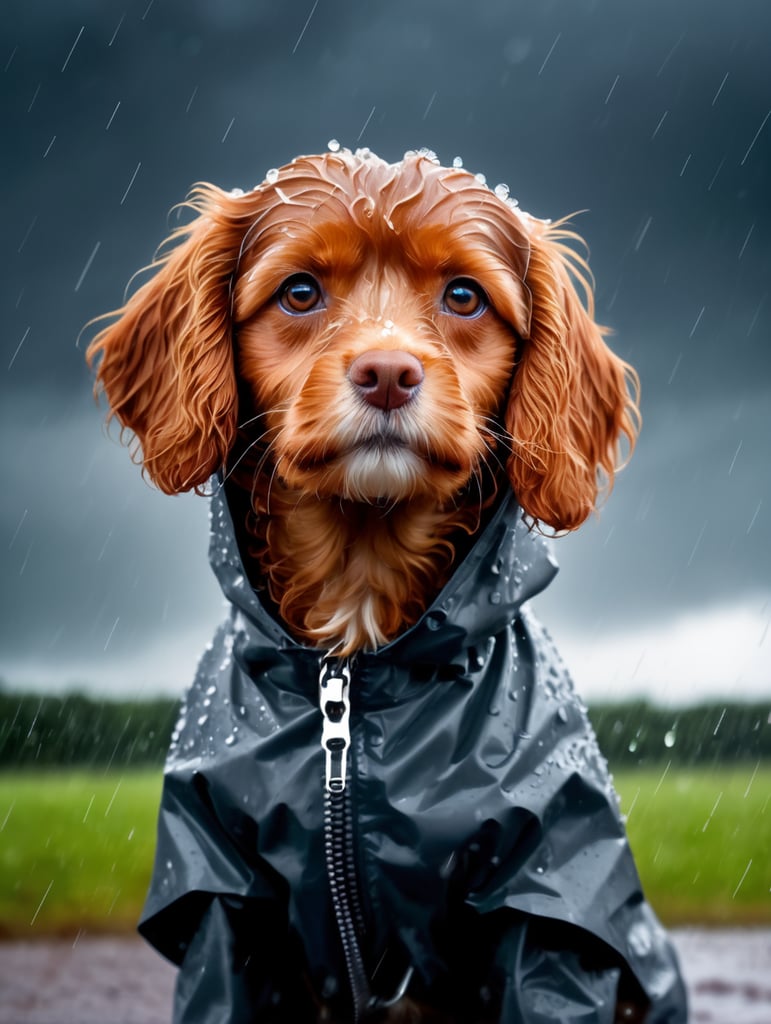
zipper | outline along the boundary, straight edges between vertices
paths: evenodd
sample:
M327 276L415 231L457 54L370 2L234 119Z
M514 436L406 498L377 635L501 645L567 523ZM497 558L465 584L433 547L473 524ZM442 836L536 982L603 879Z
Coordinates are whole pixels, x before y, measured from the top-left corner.
M333 907L344 954L352 996L354 1024L358 1024L362 1014L372 1003L372 994L359 943L365 929L357 885L350 789L346 786L348 752L350 745L350 695L351 669L349 661L323 660L319 680L319 700L323 717L322 746L325 752L325 796L324 819L326 865Z
M410 965L390 998L376 997L373 993L360 947L365 931L365 923L358 888L352 808L348 780L348 753L351 745L350 726L350 689L352 672L351 661L325 658L321 665L319 680L319 703L323 718L322 743L325 755L324 832L326 866L333 908L347 968L353 1008L353 1024L359 1024L365 1011L394 1005L405 993L414 972Z

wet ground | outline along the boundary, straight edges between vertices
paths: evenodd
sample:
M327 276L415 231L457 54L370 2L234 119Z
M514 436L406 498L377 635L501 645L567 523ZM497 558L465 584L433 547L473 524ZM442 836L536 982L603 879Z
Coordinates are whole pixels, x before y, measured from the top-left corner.
M175 970L137 939L81 936L74 942L65 940L0 944L0 1024L168 1024ZM771 1024L771 929L718 931L686 930L674 932L691 998L691 1024Z

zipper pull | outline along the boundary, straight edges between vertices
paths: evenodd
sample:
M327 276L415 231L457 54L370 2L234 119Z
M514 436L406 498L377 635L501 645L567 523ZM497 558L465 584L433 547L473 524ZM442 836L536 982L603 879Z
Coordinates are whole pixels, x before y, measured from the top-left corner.
M345 788L346 780L347 752L350 745L350 731L349 727L350 707L349 691L351 679L351 670L347 661L340 662L335 659L325 659L322 663L319 680L319 700L323 719L322 744L326 757L326 767L325 774L327 791L331 793L341 793Z

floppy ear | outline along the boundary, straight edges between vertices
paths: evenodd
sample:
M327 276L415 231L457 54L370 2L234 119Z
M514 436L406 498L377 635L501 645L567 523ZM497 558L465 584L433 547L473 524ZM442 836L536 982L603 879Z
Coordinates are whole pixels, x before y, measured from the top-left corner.
M622 435L627 438L630 455L640 428L638 405L639 387L636 372L605 345L602 329L593 321L593 297L589 267L564 241L580 241L580 237L557 225L534 230L526 283L532 294L531 324L513 380L504 422L512 438L512 452L507 467L512 486L524 510L534 520L561 531L577 529L596 506L599 490L612 488ZM585 294L586 309L576 290L576 283Z
M212 186L199 186L188 205L199 214L193 222L174 232L167 241L177 245L149 267L157 272L113 316L118 318L95 337L86 352L89 366L97 364L95 392L106 394L112 416L134 435L132 456L160 489L170 494L199 488L224 461L237 430L237 392L231 344L230 282L237 263L243 228L235 214L234 198Z

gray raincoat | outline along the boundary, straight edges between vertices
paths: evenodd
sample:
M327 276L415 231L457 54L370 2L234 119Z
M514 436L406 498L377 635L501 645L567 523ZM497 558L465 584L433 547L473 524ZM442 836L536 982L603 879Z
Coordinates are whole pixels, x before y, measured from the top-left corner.
M180 968L173 1014L177 1024L317 1021L323 1005L338 1022L356 1020L405 991L467 1024L490 1020L514 1024L611 1024L618 998L650 1006L649 1024L686 1022L685 995L672 947L643 896L610 779L582 705L550 638L523 604L545 587L557 571L543 540L527 528L513 496L506 496L448 583L418 622L389 644L342 667L323 663L321 654L294 642L246 577L224 487L212 499L211 563L230 605L229 616L206 651L174 732L165 774L155 868L140 932ZM337 688L326 709L332 742L322 750L321 670ZM340 678L350 672L350 707L340 699ZM333 739L341 729L351 737L347 751Z

